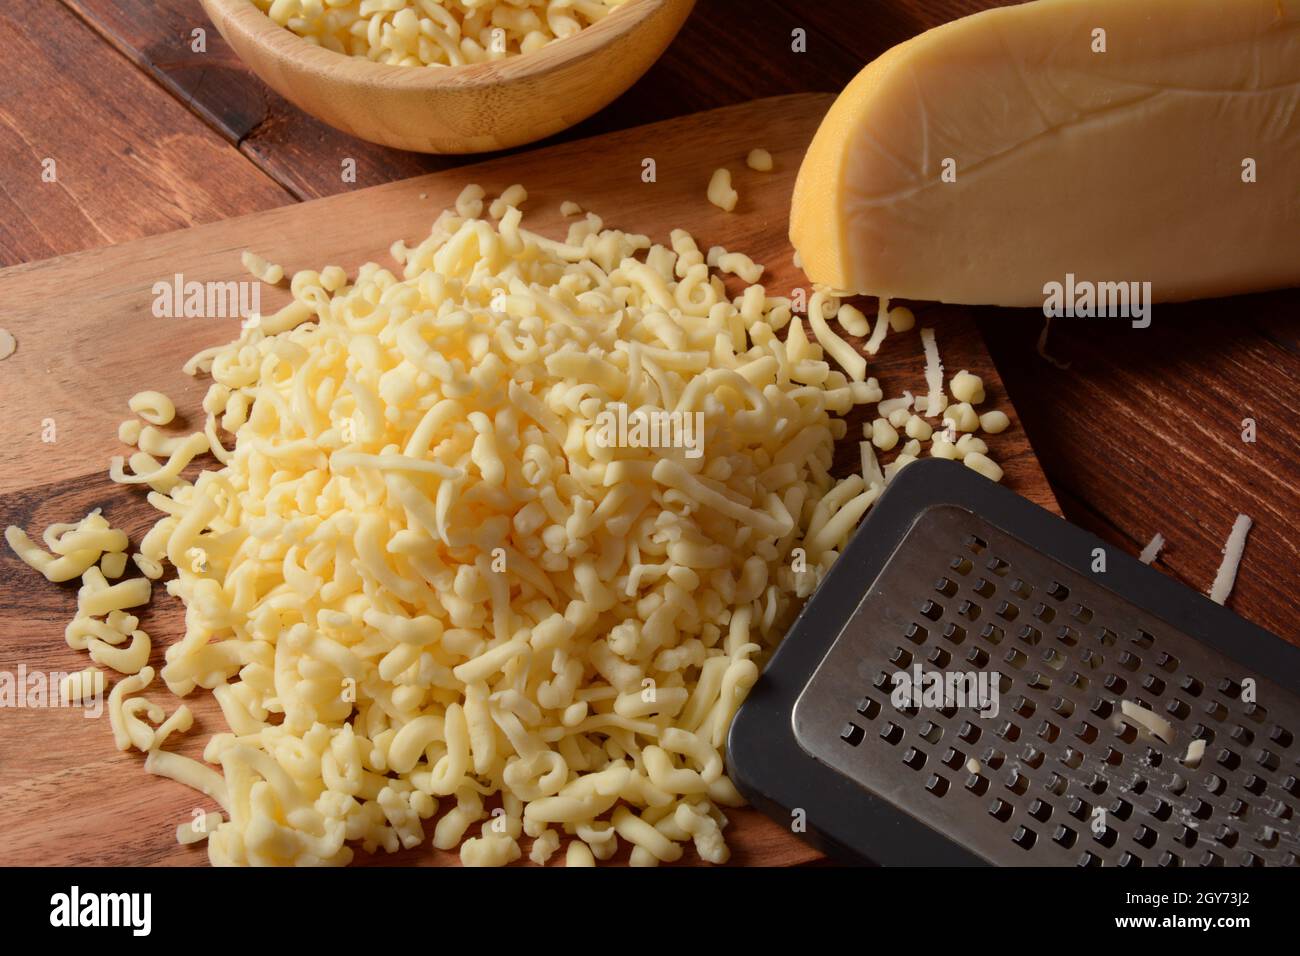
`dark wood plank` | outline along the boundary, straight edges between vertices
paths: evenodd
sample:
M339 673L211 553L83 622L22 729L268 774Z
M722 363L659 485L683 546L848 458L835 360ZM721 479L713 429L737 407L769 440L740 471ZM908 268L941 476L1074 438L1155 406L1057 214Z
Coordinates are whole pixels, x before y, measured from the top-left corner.
M1300 532L1300 445L1295 426L1300 414L1295 382L1300 379L1300 357L1294 347L1300 320L1293 291L1156 307L1150 329L1134 329L1119 320L1054 321L1048 345L1049 354L1072 365L1061 371L1038 356L1034 347L1044 319L1037 313L983 310L980 326L1052 484L1067 502L1076 499L1118 529L1135 552L1158 531L1168 540L1159 565L1202 592L1209 590L1236 513L1246 513L1255 521L1229 607L1295 643L1300 643ZM1257 442L1242 442L1242 421L1250 417L1257 422Z
M0 263L11 264L111 243L284 204L292 198L175 101L114 52L62 6L48 2L0 4L0 56L6 75L0 99L0 170ZM43 181L43 161L54 159L55 182Z

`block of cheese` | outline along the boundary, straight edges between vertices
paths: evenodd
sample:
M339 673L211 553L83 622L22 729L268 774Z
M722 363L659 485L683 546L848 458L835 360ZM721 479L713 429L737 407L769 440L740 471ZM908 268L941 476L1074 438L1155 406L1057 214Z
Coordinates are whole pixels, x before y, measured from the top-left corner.
M842 93L823 122L800 169L791 212L791 239L811 280L852 292L960 303L1042 307L1047 282L1149 282L1152 301L1173 301L1300 285L1300 0L1038 0L976 14L935 28L893 48L865 68Z

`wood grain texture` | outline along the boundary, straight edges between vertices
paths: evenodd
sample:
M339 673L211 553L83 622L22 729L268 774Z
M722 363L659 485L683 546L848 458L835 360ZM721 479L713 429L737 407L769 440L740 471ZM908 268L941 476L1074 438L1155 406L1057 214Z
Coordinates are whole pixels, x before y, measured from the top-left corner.
M1063 371L1040 359L1033 345L1044 320L1040 314L1009 310L980 310L980 325L1013 396L1036 396L1020 405L1025 424L1051 477L1091 512L1103 515L1122 532L1113 539L1135 554L1158 532L1168 540L1157 564L1197 591L1208 593L1236 514L1245 512L1254 522L1229 606L1295 644L1300 644L1300 533L1295 520L1300 513L1300 444L1295 425L1300 415L1297 292L1283 291L1220 300L1156 306L1149 329L1133 329L1120 320L1064 320L1052 322L1047 351L1071 366ZM1244 419L1256 421L1257 441L1242 441Z
M628 0L603 19L561 42L552 42L536 52L495 61L443 68L401 67L341 55L309 43L273 22L247 0L201 0L204 8L225 39L254 73L288 100L335 127L370 142L427 153L467 153L491 151L537 141L566 128L600 109L628 88L662 53L691 11L695 0Z
M0 59L5 65L6 81L0 94L0 170L0 264L9 264L134 238L288 202L292 197L222 142L219 137L105 45L84 24L55 2L0 4ZM43 179L46 159L53 160L54 181Z
M152 386L172 395L187 425L195 425L206 381L187 379L178 369L191 352L233 338L235 320L153 318L151 284L178 271L201 281L241 278L238 251L249 246L291 270L336 263L350 269L369 258L385 261L391 240L425 235L433 216L471 180L495 192L518 180L528 184L527 224L546 234L563 232L559 203L570 198L605 216L610 225L648 233L661 242L673 226L688 225L703 248L715 244L746 251L768 266L767 287L784 294L800 284L785 233L785 216L797 161L831 97L808 94L754 103L446 172L0 272L0 300L10 304L19 350L4 363L13 431L0 450L0 525L19 523L32 533L97 506L136 541L156 516L139 491L111 485L106 476L106 458L122 450L113 437L132 392ZM115 754L105 720L88 721L76 711L0 709L0 864L55 862L165 864L203 862L203 851L178 847L171 829L204 802L179 784L144 776L139 754ZM4 549L0 551L0 670L72 670L84 666L84 658L66 647L61 633L75 606L75 587L48 585ZM942 352L951 369L968 368L984 376L992 401L1016 418L968 311L936 306L921 311L921 324L935 323ZM779 865L816 860L817 854L776 824L753 811L737 811L729 835L736 863ZM1007 484L1048 508L1055 502L1018 423L989 442L1007 469ZM889 394L924 387L919 336L912 332L888 337L872 368ZM158 591L141 624L156 640L154 663L183 630L180 604ZM707 204L703 194L712 169L731 164L742 199L732 215ZM191 754L220 721L207 694L194 698L201 727L180 749ZM775 156L776 171L767 175L746 170L742 158L761 134ZM455 859L426 847L378 861L442 865ZM642 183L640 161L649 150L658 160L658 182ZM853 468L858 433L851 427L840 463ZM40 421L49 418L59 427L55 443L41 442Z

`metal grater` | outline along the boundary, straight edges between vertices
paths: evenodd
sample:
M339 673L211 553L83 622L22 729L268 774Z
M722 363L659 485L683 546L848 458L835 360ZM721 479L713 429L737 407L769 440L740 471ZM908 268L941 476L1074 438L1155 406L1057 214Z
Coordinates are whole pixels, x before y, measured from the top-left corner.
M734 720L728 746L729 771L746 798L831 853L878 864L1128 866L1297 865L1300 856L1300 650L957 463L925 459L900 472L806 607ZM893 698L894 674L923 672L999 675L997 716L932 700L900 706ZM1175 734L1168 744L1121 711L1124 700L1169 720ZM1198 767L1184 762L1194 739L1207 742ZM1104 556L1105 572L1092 571L1098 552Z

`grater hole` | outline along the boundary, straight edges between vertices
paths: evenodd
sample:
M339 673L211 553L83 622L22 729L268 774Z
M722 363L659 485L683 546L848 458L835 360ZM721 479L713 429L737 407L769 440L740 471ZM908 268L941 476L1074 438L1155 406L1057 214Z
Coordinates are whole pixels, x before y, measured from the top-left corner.
M1190 716L1192 709L1190 704L1180 698L1173 698L1166 705L1166 711L1179 720L1185 720Z
M1158 667L1171 673L1177 669L1179 665L1178 658L1166 652L1162 651L1156 655L1156 663Z
M1254 733L1247 728L1241 725L1237 725L1229 734L1230 738L1236 743L1241 746L1248 747L1254 742Z
M850 722L845 725L840 734L840 739L852 746L857 746L861 743L865 736L865 730L856 724Z
M1180 688L1191 696L1200 696L1204 689L1204 684L1194 676L1186 675L1180 683Z
M1073 715L1075 708L1074 702L1068 698L1058 696L1053 699L1051 706L1052 711L1062 718L1068 718Z
M928 743L935 746L943 736L943 731L941 727L932 721L926 721L918 735Z
M904 753L902 762L912 770L919 770L923 768L927 762L927 758L924 752L915 747L909 747Z
M958 606L957 613L961 616L970 620L976 620L980 615L981 609L979 605L967 599L963 599Z
M996 613L1005 620L1010 621L1014 620L1019 614L1019 607L1006 600L999 602Z
M1151 849L1155 846L1158 836L1157 832L1152 828L1144 824L1140 824L1135 831L1133 838L1134 842L1147 849Z
M857 707L857 713L870 720L874 720L881 710L880 704L874 699L868 696L861 699Z
M968 721L963 721L958 730L957 734L960 739L968 744L972 744L978 741L981 732L978 726Z
M939 797L943 797L947 792L949 788L949 784L945 777L932 773L929 778L926 785L926 790L933 795Z
M1060 824L1055 828L1052 838L1055 843L1065 849L1069 849L1074 846L1077 841L1077 832L1064 824Z
M925 628L915 623L910 623L904 633L907 638L917 644L923 644L928 638L928 633Z
M970 663L977 669L984 669L988 663L990 658L988 652L982 648L978 647L971 647L967 653L966 659Z
M1103 687L1112 694L1117 696L1121 696L1125 694L1128 688L1128 684L1126 680L1119 676L1114 674L1108 674L1103 681Z
M1065 585L1056 581L1052 581L1047 590L1048 595L1054 599L1060 601L1064 601L1069 597L1070 589Z
M1098 633L1098 640L1105 646L1112 646L1116 644L1118 640L1118 635L1112 630L1103 626Z
M937 669L945 669L951 660L951 654L943 648L935 647L930 649L926 656L927 661Z
M1172 815L1172 806L1168 801L1158 797L1154 799L1152 806L1147 812L1150 816L1159 821L1164 822L1169 820Z
M978 554L984 551L988 546L986 541L977 535L973 534L968 534L964 540L965 546L972 552Z
M1222 857L1218 854L1212 851L1206 850L1198 861L1199 865L1203 867L1215 867L1222 866L1224 862Z
M959 575L963 576L968 575L973 568L972 562L967 558L961 555L957 555L949 562L949 569Z
M1065 795L1068 789L1068 780L1064 777L1057 773L1052 772L1044 785L1044 789L1056 796L1060 797Z
M946 597L953 597L957 592L957 584L947 577L941 577L934 583L934 590Z
M986 563L986 568L994 574L1000 577L1006 576L1009 568L1009 563L998 557L993 557Z
M1288 730L1280 725L1275 724L1270 728L1269 735L1269 740L1283 748L1289 748L1293 741L1293 736Z
M1078 726L1075 732L1075 736L1084 743L1090 744L1096 741L1099 736L1099 732L1097 728L1087 721L1083 721Z
M952 623L947 623L943 629L942 636L947 640L954 644L960 644L965 640L966 632L964 628L959 625Z
M1034 747L1030 746L1023 751L1021 759L1022 763L1031 769L1039 769L1045 761L1045 754L1041 751Z
M1079 603L1072 606L1070 610L1070 614L1073 618L1081 623L1086 624L1090 622L1094 616L1092 609L1083 604Z
M1068 647L1073 647L1077 646L1079 638L1078 632L1069 625L1065 624L1059 627L1056 633L1056 638Z
M891 721L887 721L880 731L880 737L888 743L892 745L897 745L904 737L904 729Z
M897 670L907 670L911 665L913 658L911 652L900 646L896 646L889 656L889 661Z
M1022 599L1027 599L1030 595L1033 589L1022 579L1018 577L1013 579L1008 588L1013 594Z
M1093 853L1089 851L1085 851L1080 857L1077 865L1082 868L1089 867L1100 867L1102 864L1102 860Z
M1035 843L1037 838L1036 832L1022 825L1016 828L1012 838L1013 842L1023 850L1031 850Z
M974 592L980 597L986 599L991 598L995 592L995 588L994 584L983 577L979 577L973 587Z
M988 622L981 630L979 636L990 643L996 645L1000 643L1005 636L1005 631L1001 628Z
M1131 642L1144 649L1150 648L1154 643L1154 637L1148 632L1140 628L1136 632L1135 636L1131 638Z
M1013 705L1013 712L1022 717L1027 718L1033 715L1036 709L1034 703L1027 697L1020 695L1016 699Z
M990 805L988 811L989 815L1004 823L1010 820L1014 811L1013 805L1009 802L1000 798L995 798Z
M1141 859L1129 851L1125 851L1120 855L1117 866L1127 868L1141 867L1142 863Z
M1136 671L1141 667L1142 663L1141 657L1127 650L1121 651L1117 661L1120 666L1129 671Z
M1045 664L1054 670L1059 671L1063 669L1066 663L1066 658L1053 648L1049 648L1044 651L1042 656Z
M1028 791L1029 783L1028 777L1016 768L1012 768L1006 778L1005 787L1019 796L1023 796Z
M944 608L936 602L930 599L926 599L921 605L918 612L924 617L932 621L938 621L944 615Z
M1042 635L1040 631L1032 625L1027 624L1021 626L1018 630L1016 635L1018 639L1031 646L1037 646L1042 639Z
M1040 822L1046 822L1050 820L1053 811L1053 807L1045 801L1036 798L1032 800L1028 809L1029 815Z
M998 770L1005 764L1006 756L1004 752L996 748L987 748L984 754L983 762L987 767L993 770Z
M966 762L966 755L960 751L949 746L941 759L941 763L953 770L959 770Z
M1049 623L1055 618L1055 610L1042 602L1040 602L1035 605L1033 612L1033 616L1044 623Z
M1181 864L1181 858L1176 854L1170 851L1166 850L1162 852L1158 862L1158 866L1166 868L1178 868Z
M1165 692L1166 686L1165 682L1160 678L1153 674L1149 674L1144 677L1142 684L1143 689L1154 695L1161 695Z

